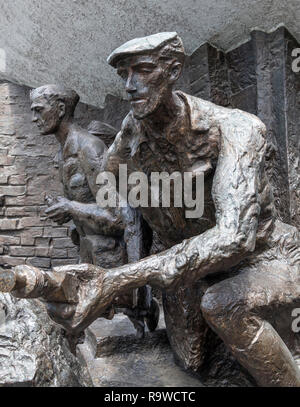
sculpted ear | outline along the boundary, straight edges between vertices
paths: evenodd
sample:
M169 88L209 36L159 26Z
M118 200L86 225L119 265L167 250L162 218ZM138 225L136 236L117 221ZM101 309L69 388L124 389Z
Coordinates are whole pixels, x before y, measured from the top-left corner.
M61 101L60 101L58 105L59 114L59 118L63 118L65 116L66 110L65 103Z
M170 78L171 82L176 82L180 76L180 75L182 71L182 63L178 61L173 61L175 62L171 65L170 72Z

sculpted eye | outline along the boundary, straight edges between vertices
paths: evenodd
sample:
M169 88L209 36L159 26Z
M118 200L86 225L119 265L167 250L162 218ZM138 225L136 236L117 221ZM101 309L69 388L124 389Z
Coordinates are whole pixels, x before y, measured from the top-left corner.
M138 66L140 67L136 67L136 71L142 73L149 73L153 72L154 68L153 66Z
M125 81L127 80L127 77L128 75L126 70L122 69L123 70L118 70L117 72L120 77Z
M143 72L151 72L152 70L153 69L145 68L139 68L138 71Z

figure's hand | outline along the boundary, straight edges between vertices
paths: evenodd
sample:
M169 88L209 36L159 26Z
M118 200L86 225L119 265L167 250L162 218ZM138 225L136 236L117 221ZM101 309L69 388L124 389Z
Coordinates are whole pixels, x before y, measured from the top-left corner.
M118 293L119 289L119 284L112 284L113 278L109 271L93 265L81 264L53 268L53 271L47 272L39 269L30 265L21 265L9 270L4 270L0 269L0 291L10 293L17 298L40 298L45 301L48 313L53 320L61 325L71 334L76 335L82 331L96 319L101 316L110 319L114 316L112 313L113 309L111 305L114 298Z
M69 200L63 197L58 197L55 203L50 206L45 212L51 220L61 225L71 220L71 214L72 202Z
M46 302L47 311L51 319L64 327L69 333L76 334L80 333L96 319L99 317L112 318L111 310L112 311L111 305L114 298L118 293L114 291L112 280L109 270L103 269L93 265L82 264L78 265L73 265L54 268L53 271L58 272L71 274L78 279L78 304L71 304L55 302Z

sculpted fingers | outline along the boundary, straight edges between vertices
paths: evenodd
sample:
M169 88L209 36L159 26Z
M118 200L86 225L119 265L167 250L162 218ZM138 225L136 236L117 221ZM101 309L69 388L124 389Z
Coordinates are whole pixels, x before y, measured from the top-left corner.
M60 204L56 204L54 205L53 205L49 208L45 210L45 212L49 217L54 216L59 213L60 213L61 209Z

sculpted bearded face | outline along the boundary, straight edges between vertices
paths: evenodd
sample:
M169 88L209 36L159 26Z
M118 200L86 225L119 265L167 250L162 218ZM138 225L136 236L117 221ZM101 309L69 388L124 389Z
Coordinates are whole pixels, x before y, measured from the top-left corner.
M143 54L145 55L131 55L125 56L117 63L117 72L125 82L125 88L131 105L131 109L135 118L140 120L145 118L154 113L165 100L169 97L174 83L178 78L180 74L182 65L176 59L172 62L160 58L159 55Z

